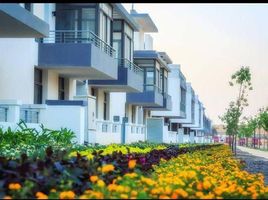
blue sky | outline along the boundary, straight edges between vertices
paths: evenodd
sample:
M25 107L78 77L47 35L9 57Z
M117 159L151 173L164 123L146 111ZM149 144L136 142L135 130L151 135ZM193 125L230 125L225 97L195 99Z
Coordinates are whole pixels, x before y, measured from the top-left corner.
M221 123L218 117L224 112L230 101L234 99L237 94L237 88L231 88L228 84L231 74L237 70L242 66L250 66L252 73L252 81L254 90L249 92L249 106L245 110L245 116L255 115L260 107L268 106L268 8L268 4L144 4L136 3L133 8L140 13L149 13L158 28L159 32L151 34L154 39L154 50L166 51L175 64L181 64L181 68L188 82L191 82L193 87L206 108L207 115L212 119L214 123ZM122 4L129 11L131 8L131 4Z

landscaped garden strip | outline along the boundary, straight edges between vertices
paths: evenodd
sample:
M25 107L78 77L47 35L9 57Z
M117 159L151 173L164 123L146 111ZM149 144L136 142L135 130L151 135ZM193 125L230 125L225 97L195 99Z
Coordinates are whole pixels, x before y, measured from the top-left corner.
M147 176L137 171L128 173L116 179L110 184L105 184L101 177L97 176L91 180L94 184L92 190L87 190L78 198L138 198L175 199L179 198L202 199L257 199L268 199L268 187L264 185L264 178L262 174L251 174L243 170L240 161L235 159L227 146L223 145L207 149L183 154L169 160L161 159L160 164L153 166L154 170L151 174Z
M107 185L112 183L119 177L121 177L125 174L132 173L134 169L145 175L149 175L152 171L153 165L158 165L161 159L168 160L186 152L193 152L212 147L214 145L198 145L198 146L179 148L176 146L170 146L164 149L157 150L155 149L147 153L133 153L125 154L115 151L110 154L105 155L101 155L101 152L93 152L94 157L90 160L86 157L79 154L70 158L66 152L62 151L53 152L51 148L46 149L46 155L44 159L34 158L28 158L26 154L23 154L20 159L8 159L4 157L0 157L0 184L1 182L0 192L1 196L11 196L14 198L36 198L37 193L39 196L50 195L51 198L58 198L66 195L72 198L71 191L77 196L94 187L95 181L101 179L97 181L99 185ZM61 193L65 191L70 193Z

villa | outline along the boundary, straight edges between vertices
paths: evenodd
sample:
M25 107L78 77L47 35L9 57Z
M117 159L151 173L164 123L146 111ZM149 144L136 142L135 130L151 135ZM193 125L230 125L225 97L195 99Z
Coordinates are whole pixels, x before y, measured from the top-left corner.
M133 8L129 13L120 3L24 3L16 4L0 3L0 27L0 46L0 127L16 129L18 123L22 120L30 127L40 129L41 124L50 129L68 128L75 132L78 144L95 144L128 143L142 141L173 143L194 142L200 143L211 142L211 121L205 113L205 107L194 90L181 71L180 65L173 63L167 52L153 48L153 38L149 33L157 33L158 29L149 14L136 12Z

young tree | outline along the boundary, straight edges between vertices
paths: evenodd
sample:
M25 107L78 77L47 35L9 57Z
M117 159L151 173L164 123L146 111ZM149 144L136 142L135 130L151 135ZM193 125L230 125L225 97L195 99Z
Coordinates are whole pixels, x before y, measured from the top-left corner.
M268 106L266 109L262 109L260 110L259 119L261 127L267 132L268 130ZM266 138L267 144L267 150L268 148L268 138Z
M240 117L241 117L243 110L245 106L248 106L247 99L248 93L247 95L248 90L252 90L251 83L251 75L249 67L244 67L242 66L238 71L234 73L231 77L232 80L229 82L230 86L238 86L239 90L238 91L238 96L236 100L231 102L229 105L229 107L224 115L220 118L226 125L226 130L227 134L231 136L231 146L232 150L236 155L236 141L239 130L238 126Z

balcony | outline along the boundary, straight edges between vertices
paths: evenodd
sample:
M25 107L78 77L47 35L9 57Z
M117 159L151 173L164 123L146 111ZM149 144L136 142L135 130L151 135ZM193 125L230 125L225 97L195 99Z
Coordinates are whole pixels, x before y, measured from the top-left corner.
M126 59L118 59L118 79L116 80L90 80L89 83L92 86L98 88L104 88L108 91L113 92L142 92L143 90L142 81L143 83L143 74L142 69L137 66L133 63Z
M126 98L126 102L129 104L142 106L149 107L159 107L163 106L164 103L163 96L160 89L154 85L144 85L144 89L143 92L139 93L127 93Z
M163 105L161 106L154 106L146 107L146 108L151 110L154 111L171 111L172 109L172 105L171 96L166 93L164 93L163 96Z
M49 37L41 39L39 43L38 62L38 67L45 69L51 69L57 72L61 75L65 77L80 79L84 79L105 80L103 79L113 80L117 79L118 67L117 61L114 57L115 53L115 50L91 31L74 31L58 30L56 31L50 31Z
M39 38L47 36L49 32L49 26L46 22L42 20L25 9L18 4L12 3L1 3L0 6L0 28L1 26L0 33L0 37L7 38Z

